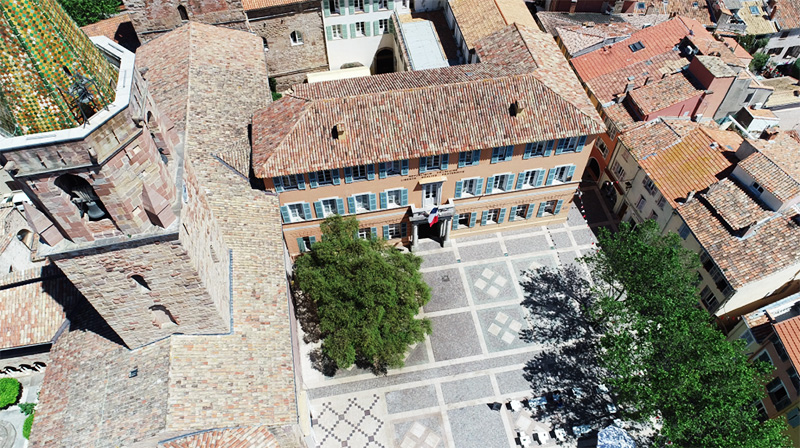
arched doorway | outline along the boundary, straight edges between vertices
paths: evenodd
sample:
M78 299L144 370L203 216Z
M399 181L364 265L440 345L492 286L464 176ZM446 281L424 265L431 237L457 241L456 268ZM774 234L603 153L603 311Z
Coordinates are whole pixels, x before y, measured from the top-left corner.
M600 168L599 164L595 158L590 157L587 164L587 168L584 172L583 177L586 180L598 180L600 176Z
M376 54L375 59L373 64L374 70L373 69L374 74L378 74L391 73L395 71L395 66L394 53L392 49L388 48L380 49Z

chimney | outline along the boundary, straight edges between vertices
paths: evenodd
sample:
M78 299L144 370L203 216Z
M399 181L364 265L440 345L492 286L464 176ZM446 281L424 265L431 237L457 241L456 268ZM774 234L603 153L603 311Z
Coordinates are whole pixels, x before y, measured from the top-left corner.
M626 93L630 91L635 87L634 83L628 83L626 85L624 93Z
M649 85L652 81L651 77L649 76L647 76L644 82L644 85Z
M520 115L525 111L526 107L525 102L520 100L515 100L510 106L509 111L511 116L514 117Z
M769 141L775 140L779 134L779 129L774 126L770 126L772 127L765 128L762 133L761 138L761 139Z
M693 199L696 192L697 191L693 190L692 191L691 190L687 196L685 203L688 203Z
M776 1L771 1L768 3L772 3L771 8L769 15L769 19L771 20L775 20L777 12L778 6L778 2Z
M576 11L577 1L578 0L571 0L569 12L570 15L574 15Z

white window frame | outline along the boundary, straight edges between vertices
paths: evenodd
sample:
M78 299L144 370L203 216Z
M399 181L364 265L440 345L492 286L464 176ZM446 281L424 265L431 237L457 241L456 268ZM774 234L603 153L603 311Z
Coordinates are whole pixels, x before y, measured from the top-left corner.
M335 25L331 25L331 34L332 40L336 40L343 39L343 25L341 24L333 24Z
M555 208L557 207L558 200L550 200L545 203L545 208L543 212L543 216L553 216L555 212Z
M595 145L598 149L602 155L604 159L607 158L609 150L608 151L608 146L607 146L602 138L598 136L595 141Z
M469 213L462 213L458 214L457 223L457 228L459 229L463 227L464 228L468 228L471 221L471 213L467 212ZM462 224L462 220L466 222Z
M331 0L329 5L330 7L330 14L333 15L340 15L341 11L340 12L339 0Z
M281 176L280 178L283 191L292 191L300 189L298 184L296 175L290 175L286 176Z
M564 183L571 182L571 178L566 180L562 179L567 177L570 170L571 165L563 165L552 168L556 170L553 180L553 184L560 183Z
M400 223L395 223L397 224L389 224L388 227L388 233L389 239L397 239L402 238L402 228Z
M617 181L621 182L624 181L625 175L625 170L623 166L618 162L620 161L615 161L613 166L612 169L613 174L617 177Z
M290 33L291 46L296 46L303 45L304 43L302 35L303 34L299 31L295 30Z
M441 155L434 155L432 156L427 156L426 158L425 171L438 171L442 169L441 159Z
M528 208L532 206L532 204L520 204L522 205L518 205L515 211L515 219L525 219L527 215L528 209Z
M479 196L480 192L477 189L477 182L480 178L476 177L470 178L462 179L462 197L468 197ZM468 186L471 187L472 191L468 190Z
M386 34L388 31L388 19L379 19L378 21L379 23L378 28L379 34ZM384 8L382 9L387 9L385 8Z
M545 140L543 141L531 142L531 151L529 157L541 157L545 155L546 147L547 149L548 144L552 142L552 140Z
M366 26L365 22L356 22L355 25L355 37L364 37L366 36L365 32L365 28Z
M492 193L507 192L506 187L508 183L509 176L511 176L511 173L506 173L502 174L497 174L493 176Z
M338 201L337 203L338 198L334 197L335 198L325 198L319 200L323 211L323 218L325 218L338 214ZM329 200L333 205L330 214L326 208L326 204Z
M362 193L353 195L353 199L355 204L356 213L361 213L371 211L369 207L370 203L370 193ZM360 203L362 198L366 198L365 204L367 205L364 207L360 207Z
M580 137L570 137L566 138L559 139L557 147L557 151L559 154L568 153L572 153L576 151L578 143Z
M388 0L379 0L378 3L378 9L384 10L388 9ZM382 19L385 20L387 19Z
M491 209L487 210L487 215L486 224L497 224L497 223L499 219L500 212L500 208L493 208L495 209Z
M538 172L542 171L538 169L531 170L526 170L523 174L523 183L522 188L529 188L536 187L535 183L537 171Z
M361 239L365 239L363 240L369 239L372 237L371 232L371 228L369 227L365 227L363 228L359 228L358 231L358 237Z
M384 165L385 169L385 174L387 177L401 175L402 173L402 160L397 160L395 161L387 162L386 161Z
M365 12L364 4L364 0L350 0L354 3L353 4L355 12Z
M387 205L386 203L387 208L393 208L402 207L402 193L403 189L390 189L385 190L387 201ZM392 203L392 197L396 195L396 202Z
M293 203L285 204L291 223L300 222L308 220L310 218L305 216L305 211L304 206L305 202L295 202ZM292 212L295 209L300 212L296 214Z

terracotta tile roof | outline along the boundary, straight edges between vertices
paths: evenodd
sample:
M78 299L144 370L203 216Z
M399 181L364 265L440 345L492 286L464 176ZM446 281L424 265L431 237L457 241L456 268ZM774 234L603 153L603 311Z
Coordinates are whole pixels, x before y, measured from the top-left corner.
M735 39L728 37L722 37L723 41L727 47L731 49L736 56L741 60L743 64L749 65L749 63L754 57L748 53L746 49L739 44Z
M514 22L534 29L539 28L523 0L451 0L449 4L468 49L472 49L479 40L504 28Z
M800 369L800 316L797 316L778 323L773 325L775 331L782 343L793 365L796 369Z
M741 7L736 14L746 26L746 33L749 34L756 35L771 34L777 32L775 25L771 22L763 8L763 3L759 0L755 1L745 1L741 2ZM753 14L749 8L754 7L758 9L758 14Z
M732 229L737 231L750 226L769 217L771 213L760 204L749 192L744 190L738 183L729 178L726 178L712 185L704 195L709 204L713 207L716 212Z
M694 57L716 78L729 77L735 77L737 73L722 60L720 57L698 55Z
M666 53L659 54L647 60L626 66L615 71L602 75L590 80L584 81L592 92L602 104L608 103L624 92L628 84L632 84L633 88L644 86L648 79L652 80L681 71L684 66L688 65L688 61L682 57L677 50L671 50Z
M608 39L620 39L628 36L640 28L625 22L614 22L606 24L576 25L555 28L559 38L567 50L569 54L573 55L582 50L595 45L601 44Z
M626 132L631 129L644 124L646 122L636 121L631 113L627 108L624 102L622 103L615 103L609 106L603 108L603 112L613 121L616 127L619 132Z
M780 26L782 30L787 30L796 28L800 28L800 1L796 0L781 0L778 4L775 20Z
M110 39L118 42L117 35L118 30L121 24L131 22L131 21L128 11L92 24L81 27L81 28L89 37L100 36L104 36Z
M792 218L797 212L791 211L785 214L775 213L765 222L754 227L754 233L742 239L741 231L730 229L702 194L697 194L694 199L677 208L677 210L700 243L719 267L732 287L737 290L749 283L762 279L765 273L764 267L768 265L770 272L777 272L798 264L800 257L800 227Z
M245 11L249 11L254 10L272 7L306 2L309 0L242 0L242 6Z
M701 55L705 55L706 57L713 56L719 58L726 64L736 67L747 67L746 63L734 53L734 51L725 44L715 39L710 33L704 31L694 33L696 34L687 36L687 39L697 48Z
M761 81L763 85L774 88L772 95L767 100L765 107L771 108L800 103L800 86L797 79L789 76L783 76L769 79L765 79Z
M693 19L704 25L711 27L715 26L715 23L712 19L711 14L708 8L708 2L704 0L668 0L666 7L666 11L669 16L679 15Z
M272 433L266 427L260 426L258 427L244 427L212 430L179 438L171 441L159 444L158 448L279 448L278 442Z
M254 137L253 163L257 176L266 177L476 149L603 132L602 122L550 37L546 34L513 24L489 39L484 51L481 43L476 47L482 63L441 69L391 74L298 86L292 94L256 113L253 119ZM509 107L515 100L527 106L531 112L512 117L508 113ZM347 130L345 138L336 140L331 137L332 127L343 123ZM414 120L401 119L413 116Z
M584 55L571 59L572 64L581 79L585 82L620 70L635 64L642 63L661 55L671 53L679 42L693 30L695 34L702 33L709 34L698 22L685 18L677 17L663 23L640 30L632 34L630 38ZM639 41L644 47L637 51L633 51L629 46Z
M148 67L149 89L160 109L184 130L184 166L187 174L197 178L199 192L209 217L230 252L231 272L232 334L211 336L176 335L132 351L79 326L57 340L46 374L31 448L89 446L100 448L137 445L152 446L167 437L214 428L261 426L280 427L297 423L290 318L287 299L282 233L276 197L250 188L249 181L211 156L248 137L247 124L253 111L270 103L266 66L260 38L249 33L192 22L143 45L137 52L137 62ZM129 371L138 366L138 377L129 378Z
M3 276L0 288L0 349L19 347L50 342L67 319L64 308L72 305L80 294L59 270L50 264L45 266L12 273Z
M562 27L586 26L593 23L596 26L604 24L620 24L625 23L639 29L659 24L669 19L669 15L665 14L649 14L645 15L629 13L613 14L608 15L599 13L576 13L540 11L536 15L537 20L545 31L555 36L557 35L557 28Z
M678 207L678 200L685 199L690 192L703 190L713 183L730 170L735 160L734 151L721 144L714 145L716 139L712 137L704 126L687 120L657 119L624 134L621 139L660 191L673 207Z
M763 188L776 196L781 202L785 202L800 194L800 155L800 144L784 133L780 133L778 138L771 143L761 140L748 140L748 142L759 150L749 155L740 162L739 166L757 181Z
M689 80L685 77L683 73L677 73L629 92L629 97L639 108L645 116L686 100L696 96L700 96L703 92L695 88Z

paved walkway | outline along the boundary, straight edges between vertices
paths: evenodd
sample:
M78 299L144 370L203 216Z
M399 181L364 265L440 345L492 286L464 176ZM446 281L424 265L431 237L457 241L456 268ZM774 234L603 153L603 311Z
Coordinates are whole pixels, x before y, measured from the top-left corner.
M303 356L304 386L309 396L314 434L319 447L478 448L516 446L516 428L523 426L528 434L547 430L538 423L519 418L524 414L504 408L500 411L492 411L487 404L530 397L529 385L522 376L523 364L544 347L523 342L517 334L527 326L519 281L522 272L539 267L571 263L594 248L595 236L574 204L566 223L547 227L535 227L455 239L450 248L439 248L437 244L423 242L418 252L424 259L421 272L432 289L432 299L424 308L424 315L433 322L433 334L409 353L405 367L380 378L355 368L328 379L310 367L307 355ZM304 354L313 347L304 346ZM556 446L552 440L544 446Z

